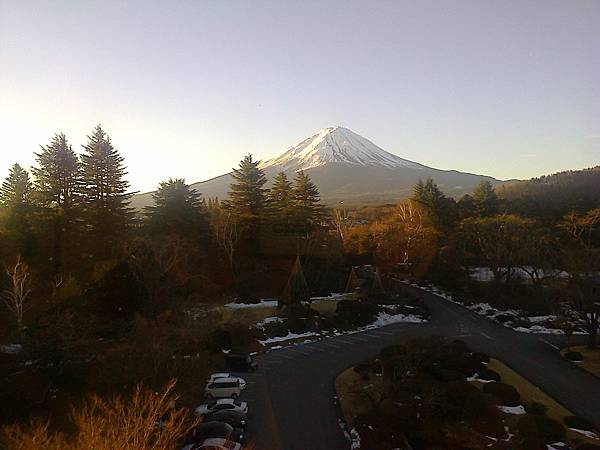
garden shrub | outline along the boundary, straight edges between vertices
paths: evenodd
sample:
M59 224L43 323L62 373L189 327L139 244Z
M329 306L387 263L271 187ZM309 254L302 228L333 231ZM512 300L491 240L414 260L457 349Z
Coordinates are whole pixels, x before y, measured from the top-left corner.
M483 390L484 392L492 395L498 399L501 405L508 406L516 406L520 405L520 394L513 386L505 384L498 382L492 382L484 385Z
M479 352L473 352L472 355L473 358L483 363L489 363L490 359L490 357L487 353Z
M461 372L457 370L436 367L432 371L433 376L438 380L444 382L457 381L461 380L465 380L466 376Z
M566 416L563 420L566 425L570 428L572 428L587 431L594 431L595 429L592 423L585 419L581 417L577 416Z
M530 404L525 406L525 409L528 414L539 416L544 416L546 413L548 409L544 404L537 402L533 402Z
M582 353L574 351L570 351L565 353L565 358L571 361L583 361L584 358L583 357Z
M469 356L461 356L454 358L450 358L446 363L447 368L458 371L462 373L467 377L470 377L484 370L483 364L479 361Z
M565 435L565 429L562 424L554 420L544 416L526 414L518 420L517 426L520 436L524 442L532 446L526 448L536 448L541 444L549 444L555 442L562 441Z
M479 379L491 381L500 382L501 380L501 376L496 372L492 370L485 367L483 369L479 370L477 374Z
M373 322L379 310L378 306L370 303L352 300L341 300L336 307L336 319L344 325L355 326L364 326Z
M369 376L370 371L371 372L372 368L371 364L367 363L362 363L355 366L354 366L353 370L359 375L361 379L366 380L368 380Z

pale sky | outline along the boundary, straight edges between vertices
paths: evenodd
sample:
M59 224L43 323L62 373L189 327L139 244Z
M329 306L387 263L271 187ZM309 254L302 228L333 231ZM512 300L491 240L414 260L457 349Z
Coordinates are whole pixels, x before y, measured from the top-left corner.
M503 178L522 178L600 164L600 0L340 1L249 1L64 1L0 0L0 181L14 162L30 167L34 152L56 132L65 132L77 152L96 123L101 122L126 160L133 190L148 191L168 177L185 177L191 184L227 172L249 151L260 159L271 157L324 127L342 124L394 154L437 168L462 170Z

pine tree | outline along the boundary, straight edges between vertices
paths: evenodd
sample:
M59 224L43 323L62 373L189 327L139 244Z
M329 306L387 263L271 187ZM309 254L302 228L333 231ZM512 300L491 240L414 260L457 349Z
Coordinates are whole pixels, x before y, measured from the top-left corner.
M289 220L293 212L294 202L294 193L292 184L288 179L284 172L279 172L274 180L274 183L268 194L268 199L272 214L277 218L284 221Z
M52 243L52 263L55 276L60 276L64 261L70 258L74 262L80 255L71 253L78 252L76 215L77 197L80 186L80 164L77 156L68 143L65 135L61 133L54 135L47 146L41 146L41 152L36 154L37 167L32 169L35 179L36 196L39 203L43 207L40 219L48 222L40 226L40 232L44 233L51 230L51 234L44 238L44 242ZM70 239L65 239L66 235Z
M165 182L161 182L158 189L153 195L154 205L145 208L145 213L149 229L153 232L164 234L172 233L189 236L206 237L208 230L207 208L202 196L194 189L190 189L183 179L169 179Z
M38 166L33 168L32 171L35 178L35 185L37 194L43 206L56 206L64 209L68 209L73 205L78 186L80 173L80 166L77 156L68 143L65 135L61 133L53 136L49 145L45 146L41 146L41 152L36 154L36 159Z
M109 243L114 245L115 239L125 231L133 214L128 206L131 194L126 193L130 184L124 178L127 173L124 164L124 159L113 146L109 137L98 124L88 138L88 143L83 147L85 151L81 156L83 197L88 223L94 233ZM97 244L102 245L102 248L109 250L106 242L101 243L99 238Z
M18 164L14 164L11 168L7 177L0 187L0 205L4 210L2 216L2 227L7 231L7 243L11 242L16 252L26 257L33 256L35 253L34 245L35 241L31 225L34 208L32 200L33 192L33 186L27 171Z
M325 213L325 209L320 202L320 195L318 189L315 184L311 181L309 176L301 169L295 176L293 190L295 216L298 223L307 233L313 231L320 226Z
M421 179L414 187L411 200L417 203L425 208L437 229L447 229L453 225L456 219L457 212L456 209L456 203L452 198L447 198L432 179L428 178L424 184Z
M495 215L498 211L498 204L499 202L498 197L490 181L482 181L474 190L472 197L477 212L481 217Z
M241 161L238 169L233 169L232 175L234 182L230 185L229 200L223 203L225 208L230 212L232 216L246 233L253 235L264 218L267 207L267 201L266 190L264 186L266 182L266 178L263 170L258 167L259 161L253 161L252 155L249 154Z
M28 172L18 164L14 164L11 168L7 177L0 187L0 205L7 207L11 207L30 203L33 190L33 186L30 179Z

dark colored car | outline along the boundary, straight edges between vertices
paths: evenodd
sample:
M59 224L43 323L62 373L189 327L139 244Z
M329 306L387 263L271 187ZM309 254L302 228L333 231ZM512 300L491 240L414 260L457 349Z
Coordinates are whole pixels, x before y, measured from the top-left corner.
M193 429L191 435L191 441L195 443L199 443L211 438L221 438L230 440L239 443L243 443L244 439L244 430L241 428L236 428L227 423L215 421L208 421L203 423L198 427Z
M252 372L258 370L258 364L253 360L251 356L247 354L237 353L230 353L226 355L225 365L227 370L231 371L248 372Z
M244 428L246 424L246 414L241 413L234 411L227 411L217 411L205 416L205 421L214 421L226 423L230 425L235 428Z

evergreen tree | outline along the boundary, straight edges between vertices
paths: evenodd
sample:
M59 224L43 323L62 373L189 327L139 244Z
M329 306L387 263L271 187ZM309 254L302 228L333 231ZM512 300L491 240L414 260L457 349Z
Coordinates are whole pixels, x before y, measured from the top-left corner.
M498 197L490 181L482 181L475 189L472 196L477 213L481 216L492 216L498 213Z
M31 224L31 220L33 213L33 206L32 202L33 188L28 172L18 164L14 164L11 168L7 177L0 187L0 205L3 210L1 227L5 229L8 238L5 245L9 243L16 253L28 257L34 255L34 239Z
M54 274L59 275L63 268L64 259L68 259L65 253L69 250L73 251L79 247L76 242L75 208L81 173L78 157L69 145L65 135L61 133L53 136L48 146L41 146L41 152L36 154L37 167L32 169L35 178L36 196L40 204L44 207L40 219L49 222L47 226L40 226L41 233L51 230L51 236L44 237L43 242L52 243L52 262ZM63 239L65 235L69 236L68 240ZM76 255L71 255L74 262Z
M7 207L12 207L29 203L31 199L33 188L28 172L18 164L14 164L11 168L7 177L0 187L0 205Z
M43 206L55 206L66 209L70 208L73 205L78 186L80 172L79 167L79 162L77 156L68 143L65 135L61 133L54 135L49 145L45 146L41 146L41 152L36 154L36 159L38 166L33 168L32 171L35 178L35 185L37 194Z
M456 202L452 199L447 198L432 179L428 178L424 184L421 180L414 186L411 200L423 206L430 216L432 221L437 228L443 230L452 226L455 222L457 213L456 208Z
M260 161L253 161L252 155L248 154L240 163L238 169L233 169L232 175L234 182L230 185L229 200L223 203L225 208L228 210L244 232L253 235L257 232L257 228L261 223L264 218L267 207L267 201L266 190L264 186L266 182L266 178L263 170L258 167Z
M284 221L290 218L294 207L294 194L292 184L288 179L284 172L279 172L274 180L274 183L268 194L268 199L271 211L276 218Z
M124 159L113 146L109 137L98 124L88 138L88 142L84 147L85 152L81 155L83 196L88 223L94 233L103 238L105 242L98 238L97 243L102 245L103 249L110 250L110 245L106 246L106 240L110 244L114 244L116 240L126 229L133 213L128 206L131 194L126 193L130 184L125 180L126 170L124 163Z
M158 189L153 195L154 206L145 207L145 213L149 229L153 232L164 234L178 234L190 236L206 237L208 230L207 208L202 196L194 189L190 189L183 179L169 179L165 182L161 182Z
M307 233L314 230L319 227L326 211L320 202L320 195L317 187L310 179L308 175L301 169L296 175L294 179L293 193L295 214L298 223Z

